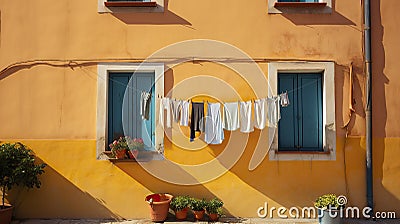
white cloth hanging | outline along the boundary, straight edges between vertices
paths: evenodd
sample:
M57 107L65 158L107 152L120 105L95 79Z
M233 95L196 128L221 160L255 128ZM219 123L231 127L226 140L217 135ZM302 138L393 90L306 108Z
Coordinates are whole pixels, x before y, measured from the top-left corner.
M267 110L268 112L267 106L268 104L266 99L256 99L254 102L254 107L255 123L254 127L258 129L263 129L266 127L267 123Z
M205 142L208 144L221 144L224 139L224 135L222 122L222 118L220 108L220 103L208 103L207 114L206 118L205 131Z
M140 97L140 114L143 120L148 120L149 118L150 107L151 101L151 93L142 91Z
M224 103L223 110L224 111L223 114L224 115L223 122L223 128L230 131L234 131L240 128L239 113L238 107L238 103L236 102L231 102L229 103Z
M166 111L166 124L167 128L171 128L171 99L169 98L161 98L160 101L160 102L159 121L162 126L164 126L164 111Z
M276 97L268 98L267 97L268 110L267 114L268 122L268 126L270 127L274 127L276 128L281 117L280 116L280 97L278 96L274 96Z
M183 126L188 126L189 122L189 108L190 102L188 101L182 101L181 104L181 108L180 121L180 125Z
M252 103L251 101L248 101L244 102L240 102L240 131L244 133L249 133L254 131L254 127L252 119Z
M289 97L287 91L283 93L282 93L278 96L280 96L280 104L282 107L286 107L290 105Z
M171 106L172 114L174 122L179 122L180 118L181 108L181 102L183 101L179 100L173 99L171 101Z

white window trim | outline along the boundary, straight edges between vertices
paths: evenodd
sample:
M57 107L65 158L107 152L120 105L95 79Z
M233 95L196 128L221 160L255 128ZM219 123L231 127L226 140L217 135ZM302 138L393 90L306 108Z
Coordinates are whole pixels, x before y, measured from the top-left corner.
M335 117L335 95L334 78L335 74L334 67L334 62L275 62L268 64L268 78L272 91L270 97L278 95L277 90L278 73L282 72L289 73L299 73L322 72L323 76L323 143L324 151L329 153L322 154L320 153L276 153L278 149L278 129L276 129L275 133L269 154L269 159L272 160L336 160L336 140Z
M98 159L106 159L102 156L106 149L107 129L107 124L108 86L109 72L154 72L155 76L155 96L164 96L164 64L160 63L144 63L140 64L136 63L102 63L98 64L97 95L97 114L96 143L96 154ZM163 129L158 124L158 116L155 116L159 113L159 109L156 105L155 115L154 115L156 129L155 138L155 146L157 151L163 152Z
M332 0L319 0L319 2L325 2L327 3L326 7L320 8L302 8L298 7L294 8L289 8L279 9L275 7L275 3L279 1L277 0L268 0L268 13L272 14L289 13L308 13L312 14L316 13L320 14L328 13L332 13Z
M108 0L98 0L98 12L101 13L115 13L134 12L142 12L140 13L147 12L164 12L164 0L151 0L157 2L157 6L155 7L106 7L104 3Z

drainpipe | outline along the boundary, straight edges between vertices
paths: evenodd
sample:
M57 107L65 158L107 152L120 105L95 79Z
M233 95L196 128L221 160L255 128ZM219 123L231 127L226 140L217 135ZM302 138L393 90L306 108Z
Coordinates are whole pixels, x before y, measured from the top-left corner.
M372 158L372 88L371 84L372 78L371 71L372 73L371 56L371 21L370 4L370 0L364 0L364 39L365 61L366 85L366 170L367 204L369 208L373 209L373 181ZM372 216L372 210L370 214Z

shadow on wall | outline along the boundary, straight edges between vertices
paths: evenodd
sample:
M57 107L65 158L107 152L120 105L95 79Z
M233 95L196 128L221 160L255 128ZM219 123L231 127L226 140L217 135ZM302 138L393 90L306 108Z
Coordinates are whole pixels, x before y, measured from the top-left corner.
M336 1L332 0L332 13L328 14L293 14L283 13L282 16L291 21L293 24L298 25L356 25L355 23L336 11L335 9Z
M28 218L32 219L37 218L89 218L108 219L112 218L120 221L121 217L111 211L105 206L105 202L99 199L94 198L88 193L81 190L48 165L47 164L44 174L40 176L40 178L42 185L40 189L35 188L29 191L20 189L16 189L11 192L9 199L15 207L15 211L14 214L16 218L21 219ZM38 158L37 158L38 162L43 162Z
M203 185L200 184L196 185L179 185L165 182L150 174L145 170L138 164L134 163L116 163L115 165L124 172L137 181L142 185L152 192L157 193L169 193L174 196L183 195L188 195L192 197L203 198L208 200L217 197ZM173 167L168 166L168 171L174 173L176 177L182 180L186 180L190 182L196 182L195 178L186 171L180 168L181 167L177 165ZM163 170L163 162L158 162L157 165L160 170ZM226 208L223 213L228 216L232 216Z
M376 1L371 1L371 8L372 62L372 100L373 109L372 114L373 156L373 174L374 180L373 184L375 211L385 211L392 210L400 207L399 195L394 195L390 190L398 192L398 188L393 183L398 182L398 175L396 175L398 164L393 158L394 153L398 151L398 138L391 139L386 132L387 114L387 106L385 87L389 84L389 80L384 72L386 64L386 58L385 60L386 51L383 43L385 32L381 16L383 12L381 9L382 1L378 0ZM397 13L395 7L390 7L390 13ZM397 31L386 31L391 32L385 36L394 35ZM395 205L395 207L390 207L390 205ZM390 170L395 172L387 172Z
M125 13L112 13L112 15L123 22L127 24L146 24L161 25L174 24L190 26L193 25L188 21L169 10L168 9L169 0L164 0L164 12L160 13Z

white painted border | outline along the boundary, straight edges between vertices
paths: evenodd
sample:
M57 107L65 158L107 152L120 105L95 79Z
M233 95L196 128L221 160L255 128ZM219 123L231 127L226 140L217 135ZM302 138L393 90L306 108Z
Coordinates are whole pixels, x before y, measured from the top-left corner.
M164 64L160 63L141 63L143 64L135 63L102 63L98 65L97 107L97 114L96 143L96 157L100 159L102 154L105 150L107 146L106 144L107 128L107 109L108 101L107 97L108 89L108 80L110 72L148 72L150 71L155 73L155 95L158 96L158 95L163 96L164 94ZM156 150L163 153L163 132L162 128L158 127L158 116L155 115L159 113L159 109L156 105L156 110L153 118L156 123L155 125L156 129L155 142Z
M268 13L272 14L291 13L308 13L312 14L315 13L319 13L323 14L332 13L332 0L319 0L319 2L325 2L327 3L326 7L322 8L291 8L283 10L281 10L277 8L274 7L275 3L279 0L267 0L268 2Z
M157 1L157 6L155 7L107 7L103 4L108 0L98 0L98 12L101 13L117 13L136 12L142 12L140 13L147 12L164 12L164 0L155 0L156 3Z
M336 160L336 141L335 118L335 95L334 78L335 74L334 67L334 62L275 62L268 64L268 78L272 91L272 96L277 95L277 87L278 73L281 72L293 73L322 72L323 76L323 128L324 126L323 135L323 143L324 151L330 151L330 154L303 154L305 153L292 154L276 153L278 149L278 130L276 130L269 155L269 160Z

